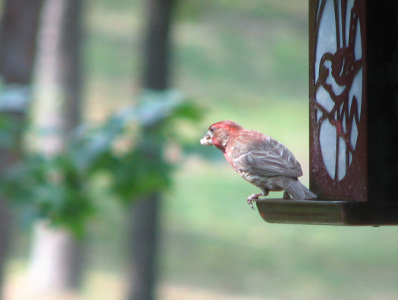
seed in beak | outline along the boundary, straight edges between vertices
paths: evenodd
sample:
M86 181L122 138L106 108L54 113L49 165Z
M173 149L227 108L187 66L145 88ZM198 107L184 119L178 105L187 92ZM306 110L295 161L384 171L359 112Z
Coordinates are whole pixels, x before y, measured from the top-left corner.
M205 135L200 141L201 144L206 146L207 145L213 145L211 138L209 135Z

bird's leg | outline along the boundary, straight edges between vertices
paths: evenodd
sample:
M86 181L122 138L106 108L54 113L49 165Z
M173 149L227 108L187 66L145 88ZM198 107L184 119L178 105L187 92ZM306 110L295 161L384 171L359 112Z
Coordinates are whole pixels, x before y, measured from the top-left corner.
M255 209L253 205L253 201L256 200L261 196L267 196L269 192L266 188L265 190L264 188L263 193L255 193L251 195L247 198L247 202L253 210Z
M284 191L283 195L283 199L290 200L291 200L291 198L288 192L286 191Z

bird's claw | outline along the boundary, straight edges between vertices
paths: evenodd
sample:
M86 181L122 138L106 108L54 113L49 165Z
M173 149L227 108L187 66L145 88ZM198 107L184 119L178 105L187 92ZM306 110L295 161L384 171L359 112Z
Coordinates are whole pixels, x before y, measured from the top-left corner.
M255 209L253 203L254 200L255 202L255 199L247 199L247 202L254 211Z
M253 194L247 198L247 202L254 211L255 209L253 203L253 201L258 200L259 196L261 196L264 194L258 193L254 194Z

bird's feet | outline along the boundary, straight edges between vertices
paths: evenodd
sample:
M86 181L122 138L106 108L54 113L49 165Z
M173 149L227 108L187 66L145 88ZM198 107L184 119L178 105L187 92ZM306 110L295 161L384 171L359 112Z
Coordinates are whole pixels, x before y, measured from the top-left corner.
M253 205L253 201L258 200L259 196L263 196L263 193L256 193L251 195L247 198L247 202L254 211L255 209Z

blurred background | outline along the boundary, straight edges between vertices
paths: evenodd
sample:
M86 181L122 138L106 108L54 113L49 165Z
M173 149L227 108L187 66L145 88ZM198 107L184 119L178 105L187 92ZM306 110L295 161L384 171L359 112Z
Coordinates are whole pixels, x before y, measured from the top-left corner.
M172 2L157 0L16 1L7 0L0 7L2 15L0 62L2 81L0 112L8 121L2 121L0 172L5 192L0 203L0 256L3 273L2 293L5 300L40 299L105 299L163 300L314 299L397 299L398 242L396 227L341 227L267 224L246 204L246 197L257 189L240 178L227 163L217 149L200 147L199 142L210 124L223 120L233 120L245 127L263 132L277 139L292 151L303 167L302 182L308 185L308 2L303 0L255 0L241 1L231 0L175 1L168 17L171 31L163 33L169 39L166 57L150 40L151 24L161 23L158 13ZM135 109L126 119L120 115L148 99L148 90L155 91L156 101L171 102L170 89L180 90L191 106L175 106L173 111L189 111L170 120L155 112L155 126L142 116L146 108ZM129 155L147 147L148 140L157 139L166 157L150 156L148 161L159 159L159 164L145 165L145 155L133 160ZM138 194L134 179L147 169L154 170L149 179L164 171L166 175ZM19 21L32 22L28 27L37 40L12 39ZM33 100L28 110L8 103L27 89ZM21 151L16 153L8 144L10 132L24 137L17 140ZM119 176L132 178L120 188L113 184L124 164L129 168ZM76 127L88 135L70 146L70 141ZM154 294L139 297L133 290L140 290L141 285L148 285ZM140 262L148 260L155 263L147 273L141 274ZM167 79L163 82L149 79L148 68ZM27 45L25 60L19 60L15 49L22 49ZM153 240L142 237L152 225ZM148 253L148 258L134 257L133 251ZM23 13L41 17L37 24ZM143 198L154 206L135 204ZM166 67L162 65L162 57L170 62ZM152 245L156 251L143 247L139 245ZM171 121L170 131L162 131ZM11 52L6 48L19 43ZM74 151L91 147L89 152ZM24 76L16 72L25 67ZM161 111L169 109L168 105L159 107ZM273 193L270 197L280 197L281 193ZM147 221L157 215L155 222Z

